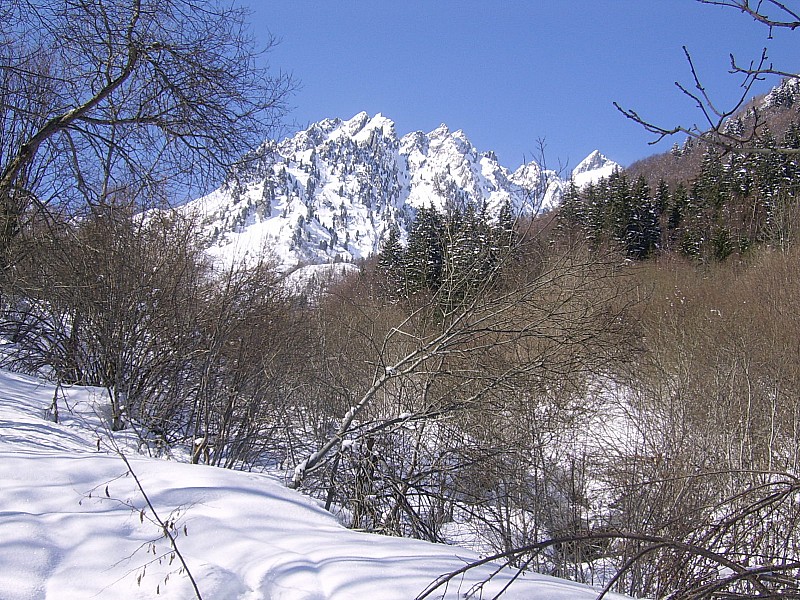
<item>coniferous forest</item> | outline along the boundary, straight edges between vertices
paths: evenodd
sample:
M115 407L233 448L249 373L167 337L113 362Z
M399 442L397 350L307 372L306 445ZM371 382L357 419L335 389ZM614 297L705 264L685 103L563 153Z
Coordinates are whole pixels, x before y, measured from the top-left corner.
M644 259L668 252L703 261L723 261L732 255L746 255L753 245L782 245L789 237L798 191L798 154L758 153L748 155L724 153L713 145L702 145L697 148L690 146L692 153L701 155L698 173L689 180L669 183L660 177L653 186L643 173L633 177L622 171L580 190L573 185L568 188L560 209L561 227L575 237L582 237L598 245L610 243L622 249L631 258ZM800 149L800 125L793 121L777 143L766 127L757 147L764 150L775 147ZM675 148L672 153L679 161L683 150Z

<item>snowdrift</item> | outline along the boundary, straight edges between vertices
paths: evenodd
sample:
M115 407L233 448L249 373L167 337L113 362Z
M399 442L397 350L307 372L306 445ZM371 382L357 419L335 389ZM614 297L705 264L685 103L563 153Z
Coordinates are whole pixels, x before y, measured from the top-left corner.
M59 424L49 418L56 388L37 379L0 371L0 598L6 600L115 598L119 600L160 598L183 599L196 597L192 583L154 514L166 524L204 600L278 600L413 599L440 575L457 569L478 556L462 548L368 534L346 529L312 500L283 486L275 476L193 465L181 461L140 456L132 433L116 434L112 442L103 425L106 399L101 390L75 387L58 393ZM529 575L514 582L504 599L595 599L597 592L583 586L541 575ZM481 590L473 586L496 570L489 565L451 583L433 598L492 598L515 573L502 573ZM125 454L136 479L114 447ZM141 491L145 491L156 513L152 511Z

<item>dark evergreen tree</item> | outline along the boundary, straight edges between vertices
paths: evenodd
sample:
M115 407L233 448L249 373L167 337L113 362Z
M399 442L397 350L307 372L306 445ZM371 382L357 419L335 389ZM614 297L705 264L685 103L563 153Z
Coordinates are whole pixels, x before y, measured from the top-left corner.
M725 171L726 190L731 199L741 199L749 197L752 191L753 181L752 176L747 167L747 159L744 155L738 154L732 154L728 159Z
M488 237L488 227L484 216L478 214L473 204L468 204L463 213L456 212L450 219L444 252L443 275L443 292L442 299L446 306L451 309L461 304L472 295L490 275L490 243Z
M669 204L667 219L667 224L668 238L671 245L677 240L679 231L684 221L684 217L688 208L688 192L683 183L680 183L671 197Z
M702 184L696 180L686 198L685 207L680 231L679 248L684 255L696 258L701 258L707 231L707 205Z
M661 215L662 214L666 214L670 203L670 195L669 186L663 178L660 178L657 184L654 199L654 204Z
M653 201L659 217L658 225L661 233L659 239L658 246L661 251L668 251L670 247L669 240L669 231L668 224L672 200L669 186L663 178L660 178L657 185L655 196Z
M734 252L734 246L730 230L725 224L718 224L712 232L710 239L710 252L713 259L718 261L722 261L729 257Z
M571 234L583 233L588 225L588 216L584 200L575 182L571 180L563 194L559 211L559 228Z
M633 200L627 175L623 172L619 171L608 177L608 193L606 205L606 229L611 239L626 248L630 233L633 214Z
M387 296L394 299L401 297L405 294L405 275L404 271L405 251L400 241L400 235L396 224L392 224L384 241L377 260L377 265L382 278Z
M406 281L409 292L412 293L426 289L433 291L437 291L441 283L443 262L444 258L443 243L444 222L440 214L431 207L423 207L418 210L410 230L408 245L405 255L405 263Z
M718 211L725 203L729 197L726 184L725 171L721 158L714 148L709 147L703 157L699 175L696 182L695 197L699 205L705 208L710 208L714 211Z
M759 200L765 207L769 207L775 198L779 196L782 186L785 182L783 178L784 157L774 152L757 152L750 155L747 166L752 176L755 190ZM777 142L769 129L765 127L756 144L759 149L768 150L777 147Z
M514 222L515 221L510 201L506 200L501 207L498 216L496 224L494 228L492 237L493 251L496 257L500 258L508 256L516 244L516 240Z
M800 155L796 154L779 154L780 162L780 178L782 197L797 198L800 193ZM782 146L796 150L800 150L800 124L794 121L788 128L782 139Z
M601 178L596 184L590 183L584 188L582 192L586 224L585 228L586 236L589 241L596 242L603 240L606 236L606 218L608 197L609 193L608 186L608 182L606 178Z
M660 214L656 199L651 198L649 187L644 177L640 176L635 183L631 192L630 209L626 231L625 245L629 256L639 259L644 259L651 255L659 246L661 237Z

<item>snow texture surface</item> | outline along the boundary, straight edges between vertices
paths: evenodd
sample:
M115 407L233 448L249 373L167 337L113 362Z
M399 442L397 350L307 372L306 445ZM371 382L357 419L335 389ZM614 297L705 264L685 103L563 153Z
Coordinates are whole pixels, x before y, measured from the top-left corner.
M115 598L119 600L160 598L183 599L195 597L190 582L161 531L122 459L110 444L103 426L107 402L101 390L74 387L58 395L60 423L45 418L55 393L54 387L32 378L0 371L0 598L6 600ZM287 489L271 475L239 472L138 455L132 433L115 433L116 445L124 451L161 519L171 522L181 551L205 600L278 600L413 599L436 577L478 557L462 548L368 534L345 529L311 499ZM588 600L598 593L586 587L541 575L528 575L515 582L504 599ZM451 583L444 598L491 598L508 579L509 573L496 578L481 594L467 595L472 586L492 571L487 566Z

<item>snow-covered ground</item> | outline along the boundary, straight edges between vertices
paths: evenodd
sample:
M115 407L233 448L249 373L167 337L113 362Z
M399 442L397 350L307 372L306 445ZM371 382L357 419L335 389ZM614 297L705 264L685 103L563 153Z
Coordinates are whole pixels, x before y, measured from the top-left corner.
M45 417L54 397L54 387L37 379L0 371L0 599L6 600L114 598L118 600L160 598L186 599L196 597L190 581L114 444L123 451L161 520L167 523L204 599L278 600L413 599L439 575L458 569L478 556L462 548L368 534L346 529L312 500L286 488L272 475L232 471L139 455L132 434L117 434L112 444L102 425L107 402L100 389L71 388L59 400L59 424ZM598 593L580 585L540 575L529 575L514 582L504 599L591 599ZM451 583L445 596L434 594L432 598L492 598L513 573L500 575L481 591L470 592L475 584L495 570L487 566Z

